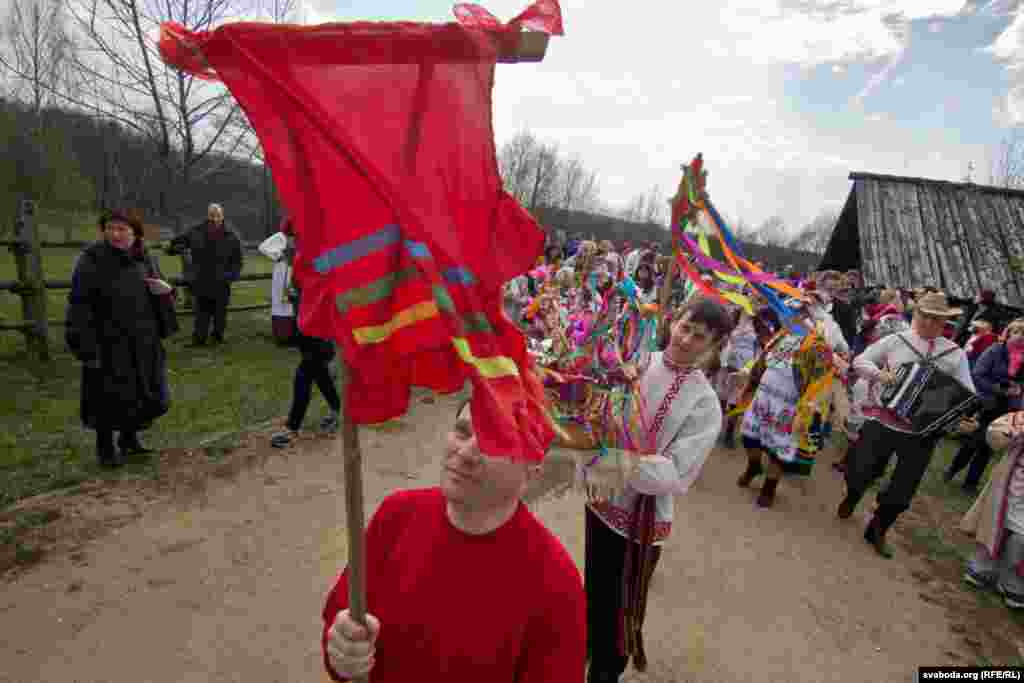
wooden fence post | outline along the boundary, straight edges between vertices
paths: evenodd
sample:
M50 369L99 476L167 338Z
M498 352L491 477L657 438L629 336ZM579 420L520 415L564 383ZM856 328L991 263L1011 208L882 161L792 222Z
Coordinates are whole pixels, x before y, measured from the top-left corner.
M23 319L30 327L25 332L29 352L41 361L48 362L50 358L48 343L47 296L41 256L42 251L38 232L35 225L35 202L25 199L19 202L15 223L15 235L18 245L13 249L16 261L22 307Z

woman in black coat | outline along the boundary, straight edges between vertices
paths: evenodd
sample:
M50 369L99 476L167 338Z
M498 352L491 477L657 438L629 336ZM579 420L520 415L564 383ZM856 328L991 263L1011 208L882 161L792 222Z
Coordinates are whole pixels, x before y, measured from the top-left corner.
M85 248L74 267L66 317L66 343L76 358L83 363L81 391L81 418L84 425L97 432L97 457L102 466L117 466L123 463L121 455L151 452L139 443L137 432L151 425L153 420L167 412L170 405L165 353L160 338L173 332L166 312L173 309L173 291L142 244L142 225L124 211L112 211L100 218L101 240ZM118 452L114 446L114 431L119 432Z

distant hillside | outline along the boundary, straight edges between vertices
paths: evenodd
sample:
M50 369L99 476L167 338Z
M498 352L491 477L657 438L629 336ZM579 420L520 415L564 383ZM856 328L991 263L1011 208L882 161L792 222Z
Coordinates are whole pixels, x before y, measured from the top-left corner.
M623 242L657 242L667 249L671 243L670 234L666 227L651 223L632 223L619 218L578 211L569 211L558 209L540 208L535 211L535 218L548 230L563 230L568 234L603 240L610 240L618 246ZM763 263L770 270L776 271L791 265L797 272L806 273L814 270L821 259L820 254L777 246L755 244L739 240L745 258ZM721 253L714 253L715 258L721 258Z

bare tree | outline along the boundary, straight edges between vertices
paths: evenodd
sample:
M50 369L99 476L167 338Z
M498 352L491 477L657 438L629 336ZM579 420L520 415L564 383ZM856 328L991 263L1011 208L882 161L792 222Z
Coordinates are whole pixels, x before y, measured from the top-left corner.
M554 193L559 173L559 157L557 144L543 144L537 150L533 164L529 208L532 212L541 207L553 205Z
M107 120L112 120L147 140L156 151L162 177L156 189L158 210L162 215L176 214L181 207L176 190L186 193L190 185L218 172L224 161L239 152L248 131L237 125L243 114L224 86L205 82L164 65L155 45L160 23L173 20L191 30L207 30L246 11L239 0L66 0L68 12L82 48L74 62L83 89L66 97L69 102Z
M42 116L44 108L55 101L55 93L60 91L66 84L66 70L72 50L71 42L64 27L64 6L62 0L19 0L11 4L10 12L2 29L3 47L0 51L0 66L13 80L15 94L27 91L27 97L21 98L27 101L34 115L37 131L43 127Z
M1024 186L1024 140L1020 126L1011 130L1010 135L1002 140L997 148L990 152L989 175L989 184L998 187L1013 189L1018 189Z
M499 168L502 176L506 191L516 198L520 204L526 205L530 197L530 180L533 174L533 167L536 157L539 144L535 136L528 130L522 130L503 145L499 153Z
M666 198L658 185L654 185L649 191L646 197L642 217L643 221L649 223L662 223L666 216L666 211L668 206Z
M824 254L839 216L837 211L830 209L825 209L799 231L788 243L788 248L820 254Z
M619 216L625 221L635 223L642 222L645 214L647 199L646 195L642 194L637 194L632 197L626 207L619 212Z

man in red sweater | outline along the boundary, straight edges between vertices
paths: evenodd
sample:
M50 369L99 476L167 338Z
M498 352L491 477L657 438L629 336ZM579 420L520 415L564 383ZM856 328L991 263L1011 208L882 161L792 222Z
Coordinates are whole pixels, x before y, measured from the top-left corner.
M385 499L369 523L366 538L367 629L349 617L347 569L326 598L322 641L326 670L335 682L372 672L372 683L420 681L454 683L548 683L552 681L583 681L586 655L586 600L579 570L559 540L520 502L530 480L538 474L541 466L482 455L476 441L468 402L461 405L446 444L440 487L398 492Z

